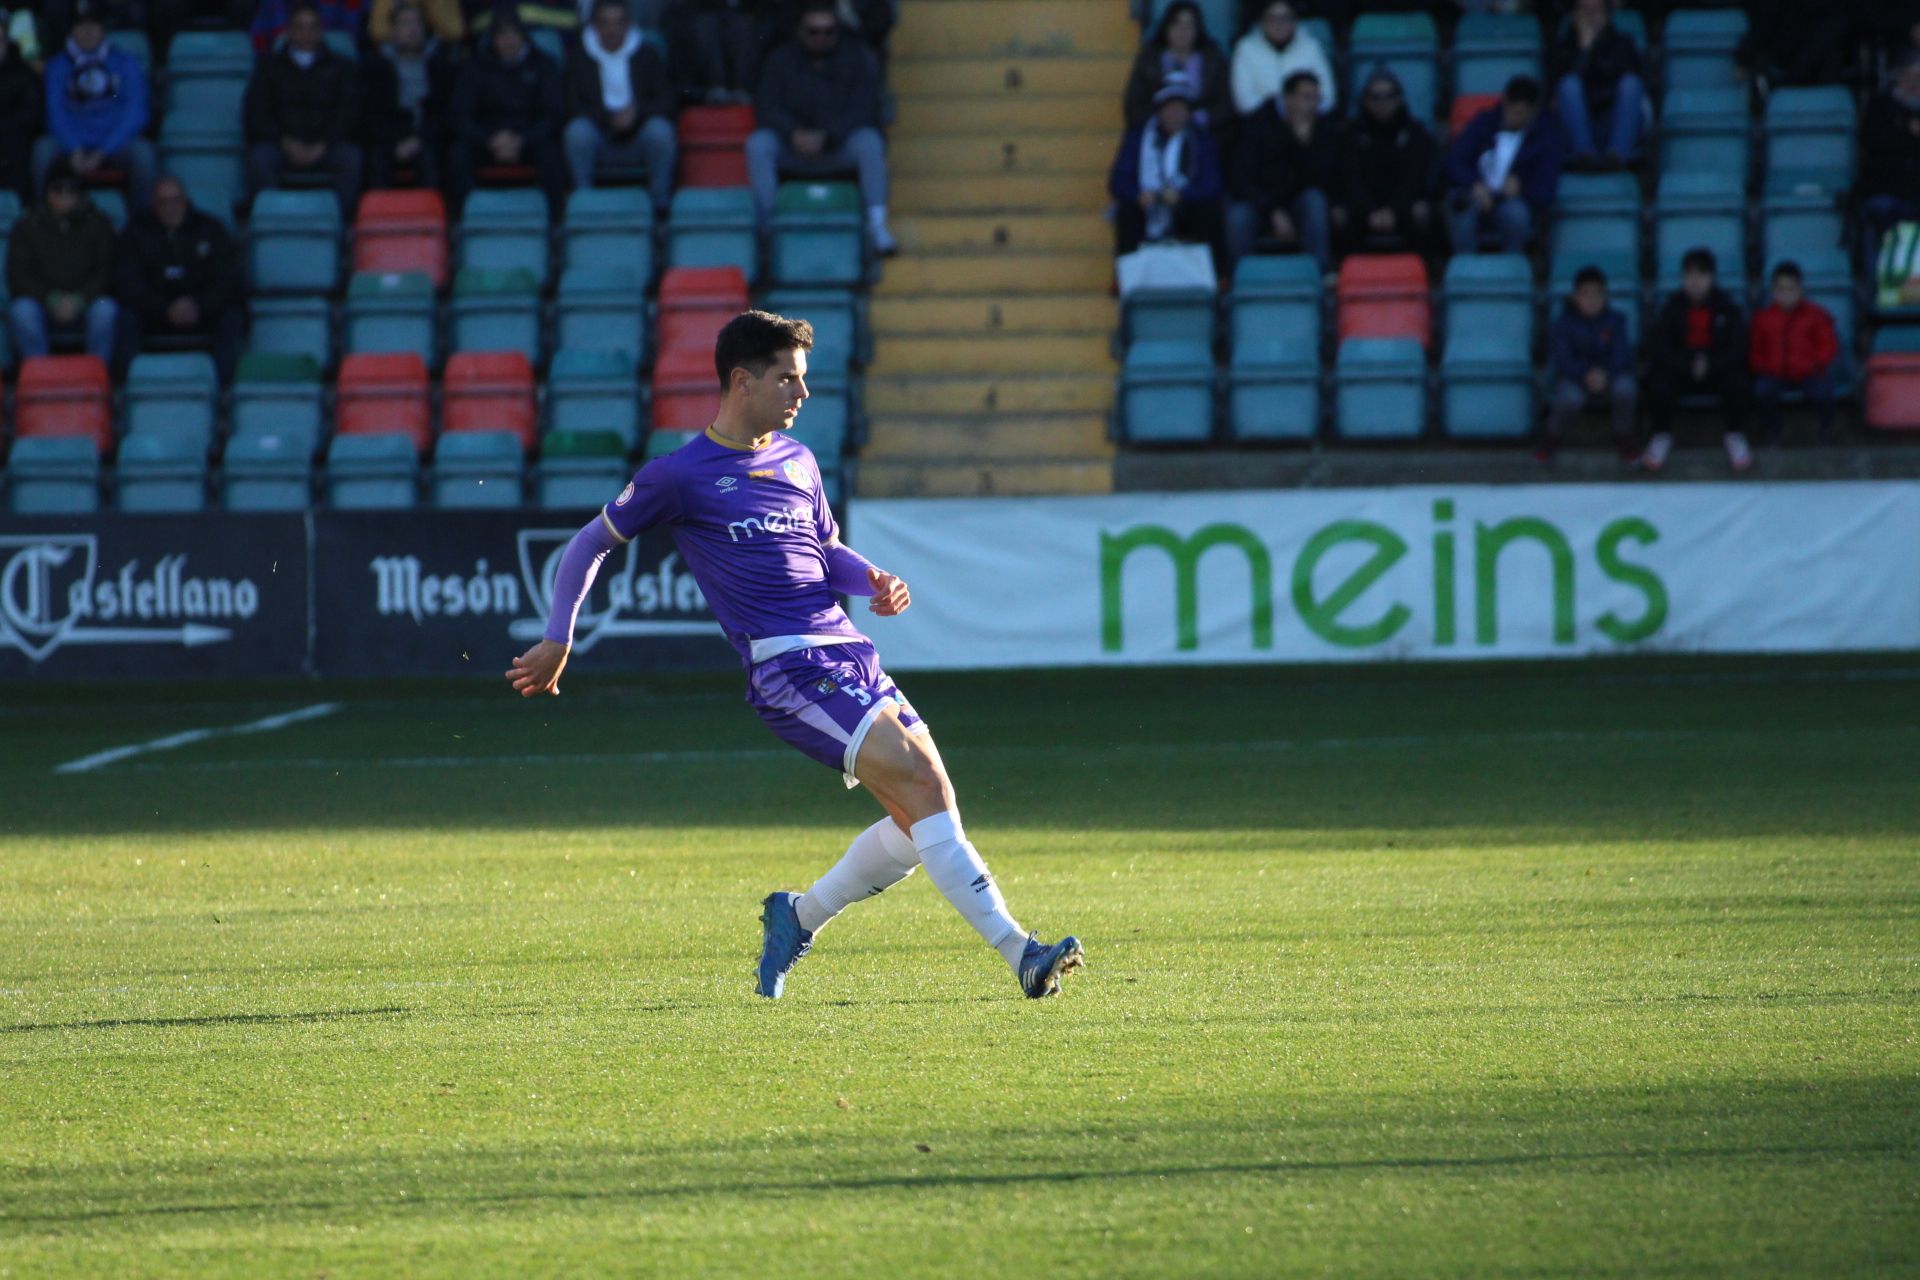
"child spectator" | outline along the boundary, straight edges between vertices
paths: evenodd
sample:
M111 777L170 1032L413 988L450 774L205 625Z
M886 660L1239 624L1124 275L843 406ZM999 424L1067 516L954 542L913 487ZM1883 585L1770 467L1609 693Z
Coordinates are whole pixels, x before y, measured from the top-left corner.
M413 0L400 0L385 13L387 37L363 63L364 137L368 185L377 188L392 187L400 170L410 170L421 186L439 186L440 157L454 81L458 73L457 47L429 35L426 14Z
M1370 72L1360 94L1360 106L1340 148L1339 188L1335 219L1351 248L1375 251L1410 251L1429 256L1434 250L1436 225L1433 191L1437 164L1437 146L1432 134L1411 117L1399 79L1384 65Z
M1896 65L1884 90L1872 97L1863 119L1860 164L1860 191L1867 234L1863 238L1870 270L1877 256L1879 238L1897 222L1920 220L1920 50L1905 55Z
M358 67L326 46L320 10L311 0L297 0L289 15L285 43L257 63L246 96L246 125L249 138L249 185L251 194L279 186L289 170L326 175L336 194L344 220L354 216L362 178L362 153L351 140L359 112Z
M1251 115L1280 94L1286 81L1297 71L1310 71L1322 87L1322 112L1333 110L1337 95L1332 67L1326 51L1311 33L1300 30L1295 6L1287 0L1276 0L1263 8L1258 24L1235 44L1231 67L1232 90L1235 108L1242 116Z
M7 120L7 127L0 131L0 190L13 191L23 204L30 204L32 193L31 152L35 138L40 134L44 110L44 87L40 76L8 34L8 14L0 8L0 120Z
M1341 142L1338 124L1320 115L1320 86L1312 72L1298 70L1288 77L1281 98L1268 103L1247 120L1238 166L1234 201L1229 210L1228 255L1234 262L1255 247L1256 239L1271 237L1283 251L1303 251L1312 256L1323 275L1333 271L1332 234L1329 197L1340 164Z
M1644 125L1645 90L1641 75L1641 58L1635 42L1613 22L1610 0L1579 0L1555 48L1556 100L1571 150L1571 161L1585 167L1622 168L1636 154ZM1597 140L1595 122L1603 127Z
M6 266L10 326L15 353L22 358L49 354L49 330L84 330L87 352L107 362L113 355L117 308L110 292L113 276L114 232L109 220L88 198L77 175L66 161L56 161L47 176L43 203L16 222L10 237Z
M156 183L152 208L135 214L120 241L117 264L119 311L115 371L121 378L148 336L155 334L208 338L222 386L232 382L245 336L245 315L239 279L239 254L228 231L218 219L192 205L183 184L174 176L162 176Z
M138 60L110 42L98 0L84 0L76 6L66 45L46 63L45 100L49 136L41 138L34 148L35 179L43 182L52 165L63 158L82 179L106 168L126 171L133 204L142 206L150 199L155 167L154 148L142 135L149 121L149 84ZM5 128L13 130L16 123L9 118Z
M1814 411L1822 440L1832 436L1836 396L1834 368L1839 349L1833 318L1821 305L1805 298L1802 272L1797 263L1785 260L1776 267L1771 278L1771 302L1754 316L1749 348L1749 365L1753 376L1752 390L1763 443L1779 439L1782 393L1798 388Z
M1147 123L1125 132L1110 174L1110 191L1116 203L1116 252L1122 256L1146 244L1170 240L1206 243L1219 256L1222 178L1217 146L1209 131L1193 123L1194 91L1183 81L1174 78L1160 89L1153 100L1154 116Z
M295 12L303 6L315 9L323 31L342 31L358 46L365 23L365 0L259 0L249 31L256 52L264 55L273 49L291 27Z
M1177 0L1165 10L1158 27L1136 57L1124 97L1127 127L1140 127L1153 112L1152 99L1170 78L1179 77L1196 93L1194 120L1220 137L1233 118L1230 71L1224 52L1206 29L1203 14L1193 0Z
M1672 449L1671 419L1682 398L1711 398L1721 406L1724 425L1724 446L1735 473L1745 473L1754 459L1745 433L1747 341L1743 316L1737 303L1716 282L1717 262L1711 250L1695 247L1683 257L1682 287L1664 303L1650 341L1648 399L1653 431L1640 461L1647 471L1660 471Z
M619 163L641 162L645 166L651 199L662 218L668 210L674 187L677 139L671 115L675 96L659 53L632 25L625 0L594 0L590 24L568 54L567 80L572 118L564 130L563 143L575 188L592 188L596 165L603 156Z
M1517 76L1508 82L1501 102L1472 118L1449 148L1445 164L1452 214L1451 233L1455 253L1477 252L1483 234L1493 234L1502 253L1521 253L1555 198L1564 155L1563 137L1557 120L1541 113L1541 86L1529 76Z
M1571 296L1553 324L1550 337L1552 389L1545 436L1536 455L1550 461L1574 419L1590 407L1604 404L1610 411L1613 440L1623 459L1632 462L1638 454L1633 445L1636 437L1637 384L1634 373L1634 357L1626 317L1610 304L1607 276L1595 266L1586 266L1577 271Z
M463 63L457 79L450 114L451 137L446 158L448 195L457 215L483 167L530 166L555 218L562 213L566 181L559 143L563 106L561 73L552 60L529 40L518 12L508 4L494 10L479 51Z

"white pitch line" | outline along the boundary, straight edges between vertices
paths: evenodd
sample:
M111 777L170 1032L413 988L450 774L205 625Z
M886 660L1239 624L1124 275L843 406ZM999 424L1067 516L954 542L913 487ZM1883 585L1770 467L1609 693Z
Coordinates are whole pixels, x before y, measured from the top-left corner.
M146 742L113 748L57 765L53 772L64 774L85 773L140 754L169 750L218 737L246 735L272 731L295 724L328 716L340 709L340 703L323 703L233 726L210 727L184 731Z

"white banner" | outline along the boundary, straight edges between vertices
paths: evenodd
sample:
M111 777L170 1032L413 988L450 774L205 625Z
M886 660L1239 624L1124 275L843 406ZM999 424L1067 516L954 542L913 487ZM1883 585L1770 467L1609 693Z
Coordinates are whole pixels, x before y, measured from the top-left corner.
M849 520L852 546L912 586L913 609L870 628L889 667L903 670L1065 665L1557 656L1645 651L1773 652L1920 648L1920 483L1526 486L1119 495L1081 498L855 501Z

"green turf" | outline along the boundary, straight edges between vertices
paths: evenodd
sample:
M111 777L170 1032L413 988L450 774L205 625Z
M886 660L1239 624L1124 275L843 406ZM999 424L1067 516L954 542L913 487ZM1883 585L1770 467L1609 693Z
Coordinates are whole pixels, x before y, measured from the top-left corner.
M1090 964L1061 1001L1030 1002L921 875L832 925L776 1006L750 996L758 897L811 879L873 812L824 769L771 749L731 679L571 680L566 698L523 704L482 683L6 690L0 726L0 1276L702 1275L1059 1277L1912 1275L1920 1262L1920 674L1914 663L1799 660L1513 667L1207 670L915 678L907 683L955 770L968 823L1024 923L1085 938ZM182 729L238 723L330 698L345 704L333 718L56 776L51 764Z

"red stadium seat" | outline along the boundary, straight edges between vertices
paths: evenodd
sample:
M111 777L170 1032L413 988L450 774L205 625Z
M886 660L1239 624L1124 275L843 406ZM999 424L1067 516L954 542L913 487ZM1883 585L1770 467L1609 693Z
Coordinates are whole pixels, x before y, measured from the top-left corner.
M1475 116L1500 102L1500 94L1468 94L1457 96L1453 101L1448 122L1449 133L1457 136Z
M747 185L744 142L755 126L752 106L690 107L681 114L678 125L680 149L679 185L683 187L722 187Z
M651 424L654 431L700 431L712 422L718 404L719 392L710 342L705 350L683 349L662 351L656 362L652 381Z
M1865 414L1867 425L1880 430L1920 431L1920 353L1879 353L1868 360Z
M664 272L659 289L659 341L662 352L681 349L696 350L710 361L714 341L721 327L749 306L746 277L737 266L705 268L674 268Z
M113 449L111 389L106 366L99 358L89 355L31 357L22 362L16 396L16 434L20 437L81 437L91 439L102 456Z
M444 379L443 431L509 431L515 433L529 453L536 447L538 436L533 370L524 352L460 352L448 358Z
M1425 263L1415 254L1368 255L1354 253L1341 266L1338 288L1338 335L1341 342L1350 337L1413 338L1428 348L1431 338L1431 309Z
M432 433L427 368L418 353L353 353L342 360L337 388L336 430L342 434L400 433L408 436L422 455L431 447Z
M447 220L444 204L437 190L378 190L363 195L355 228L354 272L421 273L430 276L436 289L445 287L448 277Z

